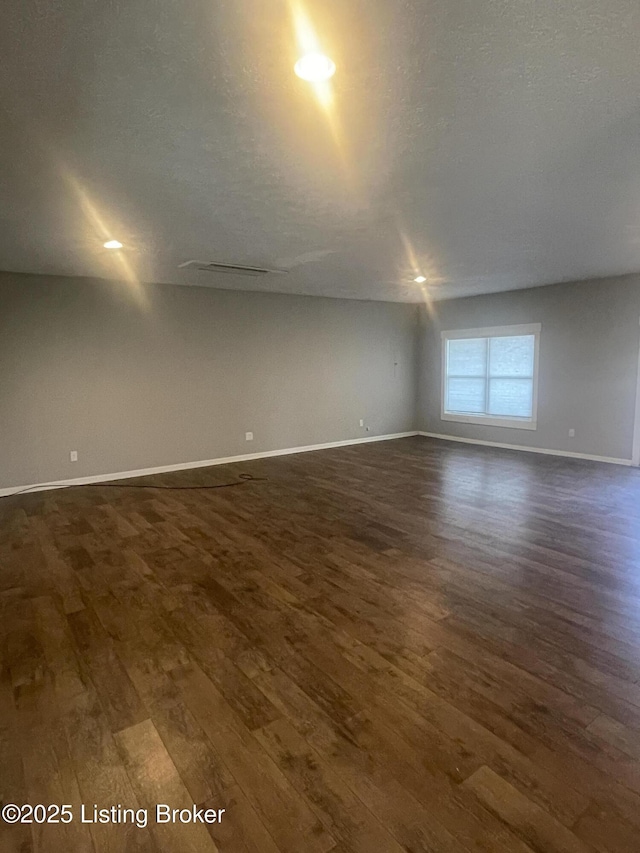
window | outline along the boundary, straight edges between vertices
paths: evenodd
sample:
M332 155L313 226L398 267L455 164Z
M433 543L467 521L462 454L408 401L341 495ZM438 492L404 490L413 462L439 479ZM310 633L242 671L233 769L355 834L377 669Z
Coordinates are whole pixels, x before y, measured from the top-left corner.
M537 405L537 376L540 324L442 332L443 369L442 420L530 429L536 429Z

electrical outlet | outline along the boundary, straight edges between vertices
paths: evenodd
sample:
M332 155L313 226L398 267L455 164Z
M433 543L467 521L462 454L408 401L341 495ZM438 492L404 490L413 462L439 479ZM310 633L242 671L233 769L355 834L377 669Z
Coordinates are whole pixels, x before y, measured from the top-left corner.
M70 462L77 462L78 460L78 452L74 450L72 450L69 455L70 457Z
M364 420L362 419L360 419L359 424L360 427L363 427L364 425Z
M245 436L246 441L253 441L254 437L254 436L253 432L247 432L246 431Z
M569 437L575 437L575 429L571 428L573 429L569 429Z

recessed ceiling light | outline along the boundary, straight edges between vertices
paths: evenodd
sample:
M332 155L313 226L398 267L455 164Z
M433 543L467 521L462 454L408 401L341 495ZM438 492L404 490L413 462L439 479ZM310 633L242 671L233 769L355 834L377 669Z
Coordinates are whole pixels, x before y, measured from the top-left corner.
M109 240L103 244L105 249L110 249L115 250L123 248L123 244L117 240Z
M303 80L316 83L325 81L331 78L335 73L336 69L336 65L330 58L323 54L319 53L309 53L299 59L295 65L295 73Z
M413 280L417 283L421 284L425 282L426 282L427 278L422 275L419 275Z

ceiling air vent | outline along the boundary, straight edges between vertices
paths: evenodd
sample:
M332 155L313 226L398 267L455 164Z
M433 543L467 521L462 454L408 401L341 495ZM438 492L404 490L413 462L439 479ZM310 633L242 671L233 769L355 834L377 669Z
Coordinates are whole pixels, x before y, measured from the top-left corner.
M287 273L287 270L266 268L233 264L214 262L204 262L195 260L191 260L179 265L179 268L184 269L191 268L206 272L214 272L233 275L248 276L254 277L275 274L281 275Z

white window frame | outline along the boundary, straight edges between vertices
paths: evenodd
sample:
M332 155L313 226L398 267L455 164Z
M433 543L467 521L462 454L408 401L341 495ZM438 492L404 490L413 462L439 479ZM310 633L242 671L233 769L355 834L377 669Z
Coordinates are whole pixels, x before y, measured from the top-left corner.
M441 381L441 420L446 421L502 427L532 430L537 430L538 385L539 363L539 347L541 328L541 323L531 324L491 327L472 329L447 330L441 332ZM498 337L527 336L534 335L534 355L532 417L528 418L505 416L494 416L486 414L464 414L445 411L445 402L447 398L447 343L451 340Z

